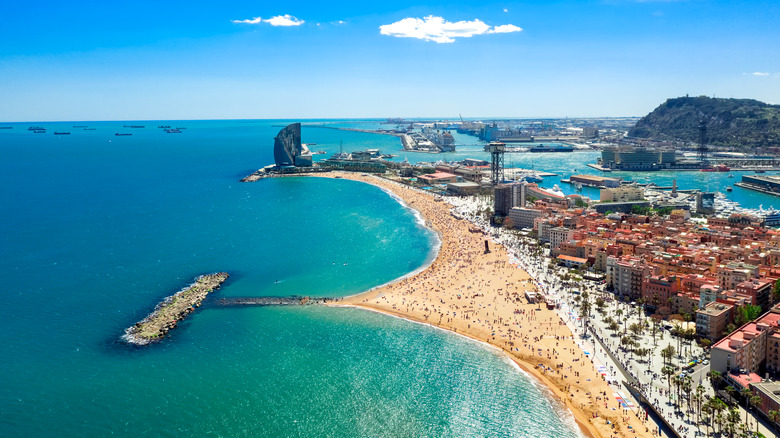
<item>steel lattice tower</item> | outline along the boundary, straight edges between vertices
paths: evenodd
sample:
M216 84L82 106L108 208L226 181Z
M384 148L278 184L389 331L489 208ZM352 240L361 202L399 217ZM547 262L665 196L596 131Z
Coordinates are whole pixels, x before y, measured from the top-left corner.
M489 145L489 150L491 154L491 182L493 186L500 184L504 181L504 160L505 144L498 142L491 142Z
M708 149L706 145L706 141L707 127L706 123L703 119L699 125L698 129L699 133L699 144L697 149L699 158L701 162L706 162Z

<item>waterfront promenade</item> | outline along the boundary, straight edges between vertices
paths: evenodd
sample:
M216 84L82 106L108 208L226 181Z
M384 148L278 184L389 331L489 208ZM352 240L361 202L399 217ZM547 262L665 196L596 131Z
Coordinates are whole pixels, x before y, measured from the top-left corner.
M334 304L362 307L437 326L487 343L503 350L523 369L548 387L556 398L560 400L572 411L584 434L597 437L630 436L648 436L652 432L636 417L623 410L613 391L583 352L565 323L554 311L526 301L524 292L537 290L535 280L511 261L506 249L482 232L476 232L472 223L453 214L451 205L446 202L437 202L431 194L374 176L333 172L316 176L351 179L373 184L393 193L421 214L429 227L439 233L442 242L438 256L427 269L415 275L365 293L340 300ZM486 238L492 251L484 254Z

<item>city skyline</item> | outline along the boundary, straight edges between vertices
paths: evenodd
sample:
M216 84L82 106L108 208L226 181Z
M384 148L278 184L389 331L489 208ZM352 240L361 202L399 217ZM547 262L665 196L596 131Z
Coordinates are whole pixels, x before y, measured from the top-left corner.
M510 2L481 5L453 2L417 6L405 2L390 6L355 3L328 5L300 2L280 6L241 2L215 7L205 3L61 4L14 4L6 8L0 32L3 41L14 41L0 48L0 121L96 120L439 117L500 118L644 116L668 98L691 95L756 99L768 103L780 103L780 59L778 53L780 6L771 2L607 0L587 2Z

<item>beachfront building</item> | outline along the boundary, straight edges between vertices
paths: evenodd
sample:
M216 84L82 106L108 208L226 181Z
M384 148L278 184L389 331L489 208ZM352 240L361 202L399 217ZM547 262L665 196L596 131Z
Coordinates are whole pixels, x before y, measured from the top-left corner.
M457 182L457 176L453 174L444 172L435 172L435 173L419 175L418 180L424 183L429 185L438 184L444 184Z
M767 348L772 358L772 371L777 372L777 360L776 349L780 349L780 336L774 336L778 331L778 321L780 321L780 309L776 306L755 321L747 323L712 346L711 353L711 369L725 374L735 370L745 370L749 373L757 373L765 363L767 356ZM771 338L771 342L766 341Z
M672 277L668 278L663 276L655 275L651 275L643 278L642 285L642 291L641 295L645 303L652 308L657 309L668 305L670 299L678 293L678 283L676 277Z
M561 254L557 258L560 262L564 263L567 268L577 268L582 266L587 263L587 259Z
M448 183L447 186L447 191L456 195L473 195L477 193L480 187L478 183L467 181L462 182Z
M710 302L702 309L696 310L696 332L697 336L714 341L720 339L724 332L726 327L733 317L733 312L734 306L726 303Z
M563 227L555 227L549 229L549 236L550 250L555 251L562 243L572 239L574 235L574 231L570 229Z
M757 406L766 416L771 411L776 411L780 410L780 382L761 381L763 382L752 383L751 388L754 395L758 396L762 400Z
M499 184L494 189L494 214L498 216L507 216L512 208L517 207L524 207L526 200L526 183L513 183L511 184Z
M536 218L543 217L545 213L541 210L537 209L532 209L521 207L514 207L510 209L508 216L514 224L515 228L534 228L534 222Z
M307 146L301 143L301 123L293 123L280 130L274 140L274 156L276 167L312 167L312 155Z
M633 300L640 298L642 293L643 278L650 273L650 268L639 259L631 257L624 257L619 259L614 257L608 257L606 267L606 277L607 285L613 289L615 293L623 297L627 297Z

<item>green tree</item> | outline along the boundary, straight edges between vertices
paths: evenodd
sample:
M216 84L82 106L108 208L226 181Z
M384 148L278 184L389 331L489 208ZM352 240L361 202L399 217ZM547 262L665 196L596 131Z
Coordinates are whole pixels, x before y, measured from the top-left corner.
M771 422L772 422L773 428L777 433L777 425L779 421L780 423L780 411L776 410L770 410L768 413L768 417Z
M723 379L722 375L719 371L712 370L708 372L708 376L710 379L712 385L715 389L719 388L719 386Z
M756 319L760 316L761 312L761 307L747 304L737 308L737 314L735 319L737 326L740 326Z
M641 334L643 330L643 327L639 324L634 323L629 326L629 330L634 334L634 336L638 338Z
M762 403L762 399L760 396L752 394L749 398L749 403L752 409L753 408L758 408ZM758 422L757 418L755 423L756 429L757 434L758 432Z
M780 301L780 279L779 279L775 282L774 286L773 291L772 297L773 295L773 303L776 302Z
M663 367L661 371L664 376L666 376L669 390L671 390L671 377L675 374L675 370L672 366L667 365Z
M673 345L669 344L668 346L661 350L661 355L664 360L664 363L668 362L671 363L671 360L674 356L676 350L675 349Z

